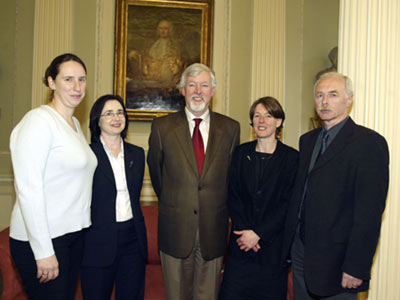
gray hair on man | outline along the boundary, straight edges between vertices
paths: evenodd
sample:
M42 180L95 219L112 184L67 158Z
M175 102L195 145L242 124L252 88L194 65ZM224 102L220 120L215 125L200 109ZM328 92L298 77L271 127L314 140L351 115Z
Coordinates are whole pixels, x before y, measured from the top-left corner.
M187 79L190 77L194 77L198 75L202 72L205 71L209 73L211 80L212 84L212 88L216 88L216 77L214 71L212 70L207 66L203 64L199 63L195 63L186 68L182 74L179 85L183 89L186 85Z
M314 96L315 94L317 85L319 84L322 79L330 77L336 77L343 78L345 81L345 86L346 94L348 97L352 97L353 95L353 84L351 79L345 75L342 74L337 72L328 72L326 73L325 73L315 82L314 87Z

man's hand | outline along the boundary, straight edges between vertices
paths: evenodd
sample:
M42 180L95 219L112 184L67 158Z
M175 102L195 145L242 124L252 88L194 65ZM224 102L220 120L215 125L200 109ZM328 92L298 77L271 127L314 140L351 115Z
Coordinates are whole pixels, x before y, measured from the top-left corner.
M241 250L243 250L246 252L252 250L255 252L259 252L257 251L261 248L258 243L260 239L260 237L252 230L243 230L241 231L234 231L235 234L241 236L236 241Z
M362 280L354 277L344 272L343 273L342 279L342 283L341 283L343 288L351 289L352 288L357 288L362 284Z
M52 256L42 259L36 261L37 267L37 278L40 279L40 283L45 283L49 281L53 280L58 277L59 273L59 266L58 261L55 255L52 255Z

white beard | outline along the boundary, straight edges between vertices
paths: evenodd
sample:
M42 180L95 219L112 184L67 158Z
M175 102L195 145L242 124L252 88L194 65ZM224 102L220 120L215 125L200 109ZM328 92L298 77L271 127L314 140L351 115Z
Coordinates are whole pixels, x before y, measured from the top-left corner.
M206 106L206 103L204 102L199 103L201 104L197 104L193 101L190 101L190 107L193 112L200 112L204 110Z

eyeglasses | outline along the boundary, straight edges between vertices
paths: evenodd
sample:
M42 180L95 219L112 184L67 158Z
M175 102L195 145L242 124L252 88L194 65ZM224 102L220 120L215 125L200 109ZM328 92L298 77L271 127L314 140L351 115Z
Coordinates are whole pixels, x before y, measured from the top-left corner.
M99 116L101 116L106 117L104 118L110 119L114 117L114 116L118 116L120 118L125 117L125 112L123 110L119 110L116 112L109 110L111 111L107 111L103 114Z

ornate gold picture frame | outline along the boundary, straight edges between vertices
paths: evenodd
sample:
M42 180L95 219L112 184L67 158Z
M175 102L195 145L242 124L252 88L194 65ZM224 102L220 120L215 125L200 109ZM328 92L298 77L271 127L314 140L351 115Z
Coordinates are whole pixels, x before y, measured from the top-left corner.
M210 66L212 45L213 0L194 1L176 0L116 0L116 27L114 73L114 92L124 98L130 120L151 120L156 117L180 110L184 104L184 99L179 90L178 86L180 77L184 69L192 63L200 62Z

